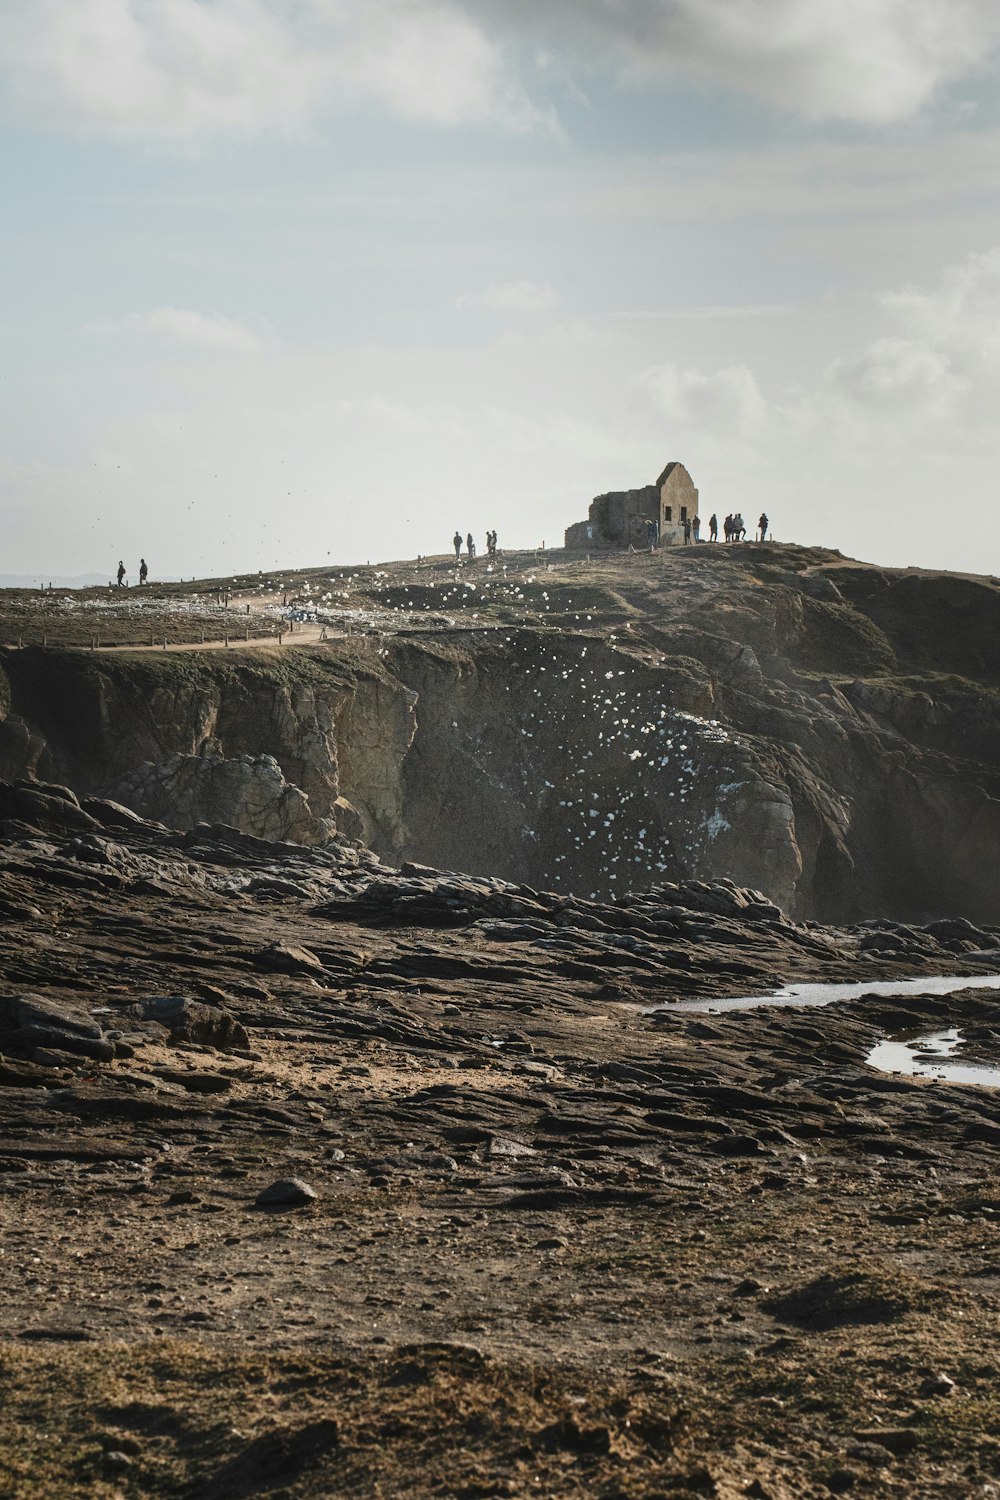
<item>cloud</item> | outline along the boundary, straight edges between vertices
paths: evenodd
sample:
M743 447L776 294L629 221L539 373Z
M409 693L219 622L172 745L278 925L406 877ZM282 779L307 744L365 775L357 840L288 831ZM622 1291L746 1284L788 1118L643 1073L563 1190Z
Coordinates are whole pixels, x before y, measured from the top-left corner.
M173 307L162 307L143 314L132 314L120 320L105 321L91 325L92 331L107 334L119 334L149 339L159 343L179 347L208 349L243 354L256 352L261 346L260 336L251 329L238 321L216 314L207 315L193 310Z
M857 357L837 360L825 372L826 393L854 406L868 418L892 412L910 423L965 421L973 425L985 417L1000 397L1000 250L994 250L945 269L938 287L927 291L909 287L883 294L878 302L897 330L875 338Z
M911 339L883 337L871 342L858 358L835 361L828 370L826 377L827 391L857 405L866 423L874 414L883 419L892 411L904 419L942 419L952 415L956 403L969 386L945 350Z
M443 124L492 119L521 129L542 119L505 68L498 49L460 5L447 0L165 0L5 0L0 7L0 86L10 108L33 124L103 136L183 139L207 131L297 130L332 109L373 101L401 117Z
M559 299L551 287L535 283L529 280L516 280L503 282L491 282L488 287L479 292L462 294L456 301L459 308L478 308L501 312L528 313L543 313L556 308Z
M692 369L683 370L671 362L647 369L639 376L638 384L675 431L678 442L692 433L705 432L718 433L730 441L735 437L751 436L761 425L767 413L767 404L752 371L745 365L728 366L708 375Z
M626 80L653 81L665 75L685 75L729 88L812 119L839 118L880 125L908 118L931 101L941 87L983 67L1000 37L1000 19L991 0L535 0L530 9L517 0L486 0L493 15L505 23L529 25L565 47L573 45L584 63L610 57Z
M773 464L775 455L785 455L787 473L823 474L843 472L845 463L870 466L864 483L879 475L886 485L903 483L901 475L927 461L959 465L974 453L1000 455L994 414L1000 401L1000 249L972 256L944 271L936 288L903 288L885 293L874 302L883 323L865 343L829 362L807 385L767 393L751 366L734 365L707 372L670 363L645 368L632 382L659 419L665 419L670 440L700 461L720 466Z
M955 351L991 366L1000 366L1000 248L972 255L964 261L945 270L939 288L929 292L910 287L883 294L880 304L910 335L934 344L948 346Z
M840 118L877 126L906 119L925 107L944 86L987 67L1000 33L1000 15L990 0L536 0L528 7L520 0L29 0L0 0L0 92L8 109L37 127L109 137L183 140L208 132L298 131L344 108L369 103L402 118L447 126L491 120L513 129L555 129L553 110L529 99L528 88L574 90L593 75L611 70L625 88L657 86L665 79L686 77L736 91L812 119Z

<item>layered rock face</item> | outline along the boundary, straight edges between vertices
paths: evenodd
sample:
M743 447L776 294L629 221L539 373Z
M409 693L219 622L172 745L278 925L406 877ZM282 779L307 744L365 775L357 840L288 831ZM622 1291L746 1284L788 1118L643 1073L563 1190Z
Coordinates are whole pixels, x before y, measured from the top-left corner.
M201 822L230 824L261 838L306 843L321 842L334 836L337 823L331 818L316 817L304 792L288 783L277 760L271 755L246 755L227 759L219 755L186 756L176 755L159 764L146 763L105 787L106 794L147 817L181 828L190 828Z
M988 875L1000 844L1000 588L990 579L879 570L827 552L790 547L705 545L670 554L583 561L516 559L464 567L436 562L359 574L351 583L352 617L372 621L372 633L311 648L172 656L25 651L5 653L0 691L0 775L64 782L85 795L101 793L174 827L223 821L263 837L322 843L339 828L388 859L496 875L573 895L610 897L660 881L725 878L762 890L795 916L844 921L869 914L914 919L962 914L986 922L1000 917L1000 894Z

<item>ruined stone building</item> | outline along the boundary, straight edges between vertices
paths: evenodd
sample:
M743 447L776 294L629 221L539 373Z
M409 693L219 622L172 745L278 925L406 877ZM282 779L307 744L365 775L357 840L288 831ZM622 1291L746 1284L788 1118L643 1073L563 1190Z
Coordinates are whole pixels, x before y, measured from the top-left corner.
M655 536L660 546L683 543L683 525L686 518L692 521L698 514L698 491L683 463L669 462L655 483L633 490L607 493L596 497L590 504L587 520L575 523L564 532L566 548L606 548L648 547Z

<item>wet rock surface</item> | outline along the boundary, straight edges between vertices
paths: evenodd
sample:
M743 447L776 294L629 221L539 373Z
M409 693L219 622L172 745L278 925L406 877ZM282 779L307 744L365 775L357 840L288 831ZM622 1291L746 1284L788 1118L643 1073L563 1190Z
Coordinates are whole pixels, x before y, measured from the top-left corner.
M392 1494L786 1497L988 1494L999 1470L995 1332L1000 1303L999 1092L881 1074L863 1064L875 1040L903 1029L958 1024L987 1053L1000 1021L993 992L863 997L827 1008L692 1013L673 1002L763 992L784 982L991 973L1000 932L986 924L796 925L759 891L721 882L665 882L617 901L596 901L413 865L396 871L346 839L318 848L268 842L220 825L175 832L91 803L85 830L65 824L73 798L53 789L9 819L0 852L0 1204L4 1253L0 1258L0 1489L17 1497Z

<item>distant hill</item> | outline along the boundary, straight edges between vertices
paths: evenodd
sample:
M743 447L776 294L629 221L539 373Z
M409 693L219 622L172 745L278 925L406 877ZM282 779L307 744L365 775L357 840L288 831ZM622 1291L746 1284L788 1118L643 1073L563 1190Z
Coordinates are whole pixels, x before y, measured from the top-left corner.
M49 576L0 574L0 588L28 589L46 588L50 583L54 588L85 588L107 583L112 575L91 573L71 577L56 575Z
M114 583L116 570L112 569L108 574L90 573L72 576L52 574L48 575L26 575L0 574L0 588L23 589L44 589L50 585L54 588L65 589L82 589ZM175 580L158 578L156 582L171 582ZM130 578L129 582L133 584L137 583L137 578Z

